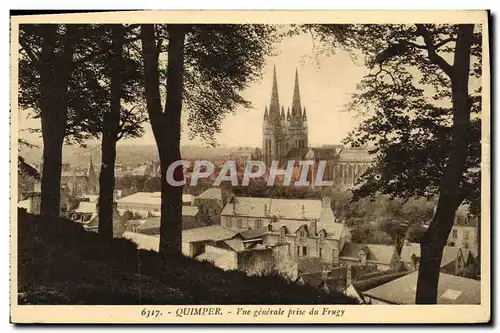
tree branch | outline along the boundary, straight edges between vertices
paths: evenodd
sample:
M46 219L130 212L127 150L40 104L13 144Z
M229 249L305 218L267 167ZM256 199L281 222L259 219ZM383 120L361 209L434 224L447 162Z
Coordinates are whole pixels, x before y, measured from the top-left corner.
M31 48L28 44L26 44L22 38L19 38L19 43L20 43L22 48L26 53L30 59L34 64L37 64L40 60L39 58Z
M453 74L453 67L440 56L436 53L437 46L433 43L431 34L423 24L416 24L417 32L423 37L426 47L428 53L429 59L433 62L444 71L447 76L451 78Z

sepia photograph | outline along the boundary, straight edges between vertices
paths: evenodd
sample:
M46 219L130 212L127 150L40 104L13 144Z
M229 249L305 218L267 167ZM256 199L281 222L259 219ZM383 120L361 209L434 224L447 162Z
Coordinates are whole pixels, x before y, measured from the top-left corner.
M131 11L71 14L11 15L11 322L16 323L404 323L487 323L490 319L490 83L488 11L292 11L189 11Z

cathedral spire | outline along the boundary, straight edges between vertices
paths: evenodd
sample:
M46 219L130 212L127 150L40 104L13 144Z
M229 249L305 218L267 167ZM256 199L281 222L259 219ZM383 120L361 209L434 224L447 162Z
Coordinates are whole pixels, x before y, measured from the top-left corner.
M301 115L301 111L302 107L301 106L300 95L299 86L298 71L296 68L294 87L293 97L292 104L292 117L300 117Z
M264 120L268 120L269 115L268 113L268 109L267 104L265 107Z
M269 117L270 115L271 120L278 119L279 119L280 115L280 111L279 100L277 83L276 66L274 66L273 73L273 83L271 97L269 112Z

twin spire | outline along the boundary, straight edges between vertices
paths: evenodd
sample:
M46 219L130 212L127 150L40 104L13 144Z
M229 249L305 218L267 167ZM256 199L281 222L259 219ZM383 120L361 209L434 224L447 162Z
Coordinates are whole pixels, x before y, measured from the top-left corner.
M269 111L266 105L264 118L271 120L285 119L285 113L283 105L280 109L277 81L276 66L274 66L273 71L273 81ZM305 107L303 113L302 111L299 86L298 70L296 68L295 76L294 89L292 103L292 109L290 115L290 108L288 108L286 116L286 120L296 119L303 120L308 119L306 118Z

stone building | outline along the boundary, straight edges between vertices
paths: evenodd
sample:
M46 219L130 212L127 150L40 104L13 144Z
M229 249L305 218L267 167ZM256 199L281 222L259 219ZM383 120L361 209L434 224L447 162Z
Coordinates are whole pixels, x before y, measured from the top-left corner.
M276 69L274 67L273 78L273 83L269 108L266 105L263 122L263 145L262 151L264 162L269 166L274 159L283 162L288 152L294 148L308 148L308 137L306 109L302 107L300 97L298 73L296 70L292 106L293 107L287 109L286 115L284 106L280 105L277 82Z
M289 244L292 256L297 259L315 257L330 263L338 263L340 252L345 242L349 241L350 235L346 225L337 222L330 206L330 198L326 197L321 200L303 200L245 197L233 197L231 201L226 204L221 214L221 226L237 232L242 232L248 230L253 230L257 231L253 238L249 237L244 241L249 242L257 240L265 247L270 247L282 244Z
M69 164L65 162L62 166L61 177L61 193L77 197L83 196L85 194L99 194L99 186L98 175L93 165L92 156L90 157L89 165L85 171L78 171L72 170Z

